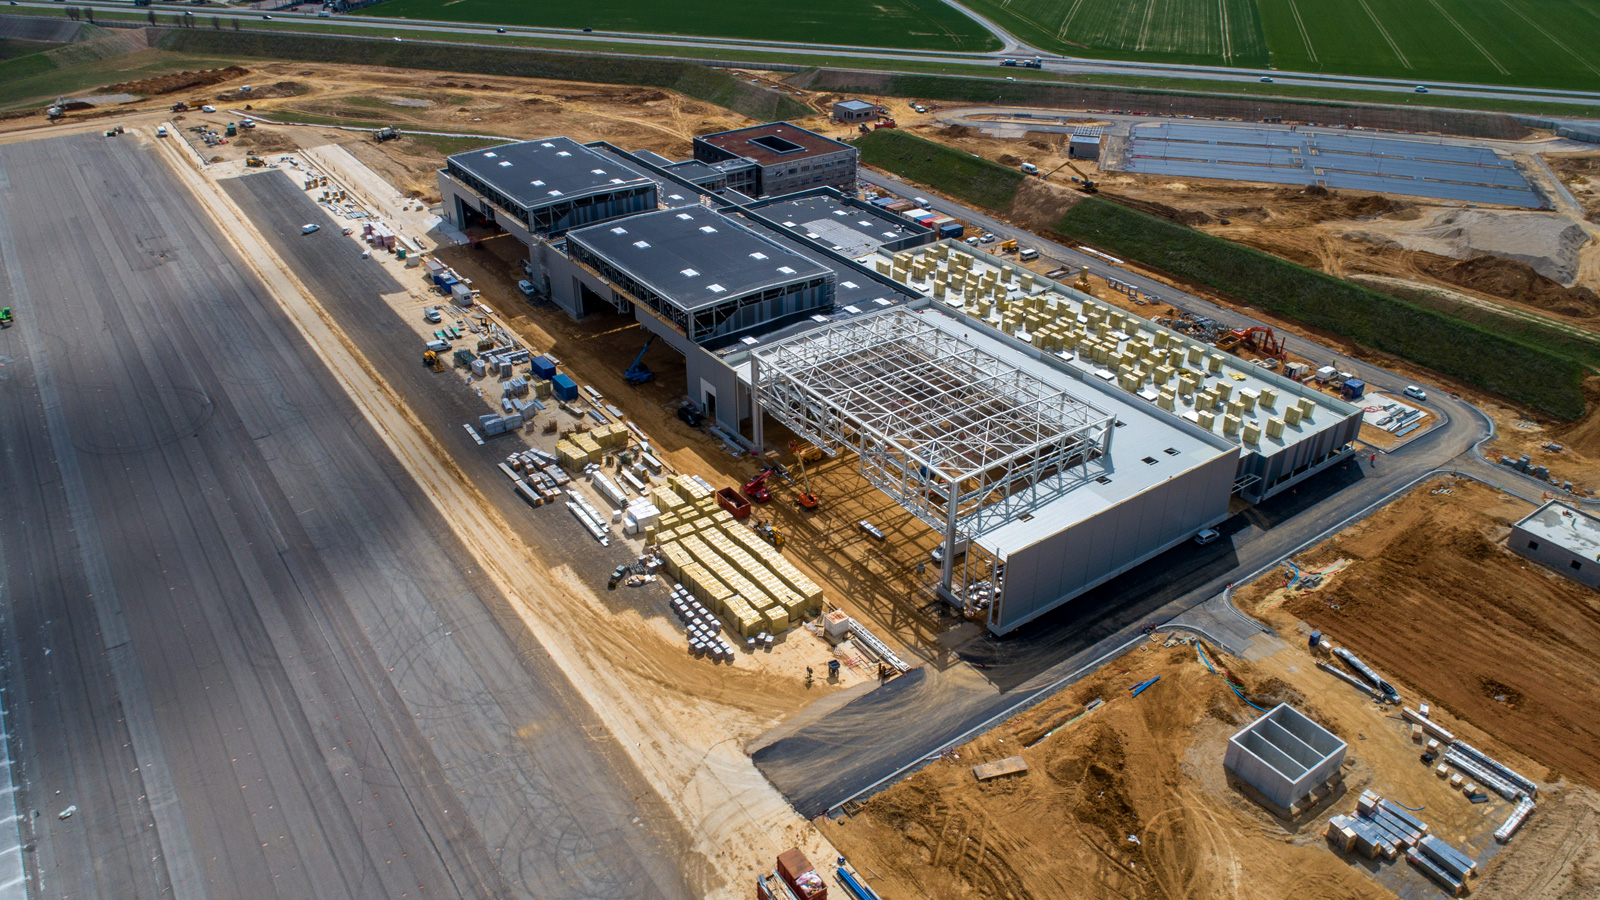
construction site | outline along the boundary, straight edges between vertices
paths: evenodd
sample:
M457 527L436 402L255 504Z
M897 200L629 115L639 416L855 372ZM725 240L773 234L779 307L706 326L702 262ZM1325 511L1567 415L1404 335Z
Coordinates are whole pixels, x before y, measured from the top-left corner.
M0 242L18 325L0 351L20 360L13 412L51 419L11 475L82 498L171 470L194 473L157 516L173 541L85 562L81 595L152 603L200 583L206 560L247 559L215 594L262 611L234 645L217 627L217 658L261 652L260 673L211 677L258 720L377 721L369 738L323 722L294 769L261 774L280 793L332 798L334 814L286 818L282 829L334 845L318 871L381 872L386 895L449 881L460 896L698 896L873 900L903 897L1591 897L1600 887L1600 747L1592 718L1600 612L1593 589L1512 550L1506 538L1555 491L1577 511L1600 472L1593 417L1563 426L1468 394L1501 428L1467 477L1415 479L1479 453L1474 408L1420 369L1391 370L1167 285L1025 232L1090 186L1181 215L1248 244L1318 242L1335 258L1370 238L1327 236L1359 219L1367 235L1432 216L1436 240L1480 247L1511 212L1450 210L1270 188L1181 187L1103 169L1085 155L1118 120L1088 111L1061 114L1073 131L996 138L907 99L858 100L797 91L817 116L767 124L666 90L316 64L254 63L122 91L145 98L119 117L0 122L0 228L10 228L62 178L74 186L49 229L109 244L65 276L88 309L50 306L39 233ZM908 128L1037 174L1076 171L1076 187L1030 179L1003 221L914 185L885 187L845 139L871 128ZM196 848L152 847L151 855L238 856L238 891L269 885L295 856L250 824L275 806L232 788L188 809ZM98 506L106 538L80 524L3 536L42 596L47 558L137 535L143 496ZM173 794L199 797L275 747L264 733L218 756L199 749ZM371 820L398 828L387 856L343 849L333 815ZM1583 289L1594 242L1554 238L1563 298ZM64 755L33 748L25 764L89 796L93 778ZM156 708L198 708L180 676L152 675ZM198 555L170 585L144 561L173 557L186 539ZM134 639L151 672L178 638L140 629ZM72 745L32 714L18 725L34 748ZM304 617L286 600L308 566L322 579ZM197 374L150 352L170 326ZM126 297L100 290L102 257L130 271ZM224 619L222 608L178 605L186 630ZM41 694L51 663L29 650L17 662ZM1273 209L1223 216L1232 190ZM372 767L360 791L318 778ZM277 644L331 624L335 644ZM356 690L317 672L342 665L360 673ZM71 323L84 316L115 324L100 338ZM54 851L70 870L94 843ZM236 369L219 353L236 343L250 351ZM264 520L232 519L261 495ZM167 199L140 212L141 183ZM530 759L572 769L565 785ZM441 833L465 849L425 851Z

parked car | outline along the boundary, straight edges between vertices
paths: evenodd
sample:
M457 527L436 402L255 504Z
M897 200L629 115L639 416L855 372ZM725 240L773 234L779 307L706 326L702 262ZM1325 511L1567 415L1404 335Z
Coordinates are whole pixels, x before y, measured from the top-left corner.
M996 237L993 233L985 232L980 236L980 243L988 244L996 241Z
M535 294L535 290L534 286L530 281L524 280L520 280L517 284L518 289L524 294L525 298L532 298Z
M320 225L308 223L302 226L301 233L304 235L308 235L320 230Z
M970 236L965 239L965 243L972 246L977 246L980 242L980 238L977 236Z
M686 405L680 407L677 411L677 417L691 428L698 428L705 419L698 410L691 406Z
M165 125L159 125L156 131L156 136L159 138L163 138L169 135Z
M201 112L206 113L215 113L216 111L215 107L209 104L201 106Z
M1408 385L1402 392L1407 396L1420 401L1426 401L1427 397L1426 391L1415 385Z
M1194 538L1195 543L1203 546L1215 541L1221 537L1220 532L1213 528L1206 528L1197 533Z

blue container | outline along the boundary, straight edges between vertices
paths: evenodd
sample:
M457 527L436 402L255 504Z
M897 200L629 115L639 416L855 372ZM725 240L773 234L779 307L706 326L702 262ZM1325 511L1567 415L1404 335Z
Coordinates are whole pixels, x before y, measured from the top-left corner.
M578 387L570 377L564 374L556 374L552 380L554 396L563 401L569 401L576 400L578 396Z
M959 238L964 235L965 227L958 223L947 223L939 227L938 231L941 238Z
M545 356L540 355L531 359L531 370L534 375L541 379L548 380L554 378L557 372L555 364Z
M871 201L871 204L879 208L885 208L894 203L897 198L890 196L883 196L875 199Z

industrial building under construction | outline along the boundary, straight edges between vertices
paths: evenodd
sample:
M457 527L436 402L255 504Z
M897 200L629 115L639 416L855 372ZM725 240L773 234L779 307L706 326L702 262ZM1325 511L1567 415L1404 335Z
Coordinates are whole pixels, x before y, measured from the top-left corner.
M716 176L730 160L681 161L556 138L455 155L438 175L445 209L457 226L503 228L528 245L526 268L535 295L576 317L627 315L686 358L685 392L727 438L760 451L775 424L831 454L854 453L867 480L945 538L939 593L1000 633L1008 632L1225 519L1234 496L1256 503L1348 457L1362 417L1359 409L1080 293L935 235L930 229L825 186L758 200ZM798 173L814 154L830 173L842 145L785 124L781 148ZM764 126L738 138L775 134Z

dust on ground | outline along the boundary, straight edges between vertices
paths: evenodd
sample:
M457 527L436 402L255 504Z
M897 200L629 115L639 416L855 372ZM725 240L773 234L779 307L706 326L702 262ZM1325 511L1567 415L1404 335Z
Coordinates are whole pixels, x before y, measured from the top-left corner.
M1600 151L1572 154L1551 154L1545 158L1546 163L1573 195L1592 221L1600 214Z
M774 500L755 507L753 517L774 524L788 539L783 554L825 588L827 600L841 605L909 659L938 666L955 663L954 655L937 638L962 622L932 591L940 572L928 557L941 537L862 478L852 453L806 465L804 473L788 445L792 436L775 423L767 425L768 445L779 448L773 459L789 468L793 483L770 480ZM511 237L496 237L473 247L441 248L435 254L483 290L480 301L499 312L513 330L536 347L548 348L577 379L615 400L650 437L656 454L678 471L703 477L715 487L736 487L758 474L769 460L731 451L706 432L688 427L676 417L687 375L683 357L656 341L642 360L657 376L640 387L627 384L622 372L650 338L631 316L597 314L577 323L551 306L530 306L513 285L521 275L522 247ZM806 483L823 500L819 509L803 510L794 500ZM868 537L856 523L869 520L887 536L881 543Z
M1421 887L1420 877L1403 865L1385 867L1378 874L1328 848L1323 836L1329 816L1350 812L1359 793L1367 788L1426 808L1434 832L1458 845L1481 846L1510 805L1498 802L1492 812L1473 805L1419 763L1405 726L1365 696L1320 673L1302 645L1283 646L1252 663L1204 647L1215 674L1188 643L1169 647L1159 634L1056 697L1000 726L855 808L850 816L823 823L823 831L884 896L985 898L1281 898L1286 897L1389 898L1397 887ZM1224 672L1261 708L1288 701L1350 743L1341 785L1290 820L1257 805L1220 764L1228 737L1257 714L1226 685ZM971 766L1017 755L1026 760L1028 772L978 783ZM1127 687L1158 675L1161 680L1135 698ZM1086 704L1098 697L1104 704L1086 713Z
M1267 812L1220 765L1227 738L1256 714L1187 646L1156 635L1057 696L1005 723L823 826L826 835L885 896L978 898L1427 897L1434 889L1409 865L1366 865L1330 849L1322 836L1329 816L1350 811L1359 792L1369 789L1419 808L1434 833L1483 861L1474 896L1577 900L1600 886L1600 810L1594 708L1600 667L1600 605L1594 593L1530 568L1491 541L1529 507L1474 484L1435 482L1306 555L1301 568L1349 560L1319 591L1284 597L1280 572L1270 573L1235 595L1244 608L1261 608L1279 637L1262 636L1243 660L1204 646L1213 668L1228 675L1261 708L1287 701L1349 743L1341 787L1289 820ZM1491 837L1512 806L1500 798L1474 805L1418 759L1420 750L1397 712L1319 670L1305 637L1315 626L1377 668L1408 698L1432 701L1435 718L1490 754L1549 784L1523 831L1502 848ZM978 783L970 766L1017 755L1029 771ZM1136 698L1126 688L1157 675L1161 680Z
M1320 629L1385 674L1411 685L1457 720L1468 722L1514 753L1510 760L1533 760L1533 777L1564 778L1600 788L1600 717L1589 714L1600 702L1600 594L1509 551L1504 543L1510 524L1533 510L1530 504L1473 481L1453 479L1430 483L1294 560L1302 570L1344 559L1350 564L1316 591L1282 592L1285 570L1271 572L1235 595L1241 609L1265 609L1268 621L1284 627L1288 615Z
M1068 176L1074 173L1095 179L1106 198L1342 277L1363 274L1395 278L1411 284L1448 288L1470 301L1554 315L1581 327L1600 332L1600 242L1591 239L1600 230L1567 213L1467 207L1445 201L1328 190L1141 175L1101 170L1091 161L1065 159L1065 135L1028 132L1019 137L999 136L965 125L942 125L930 113L907 118L919 135L1010 166L1032 161L1044 172L1056 171L1049 194L1002 213L1019 226L1046 229L1076 198ZM1584 155L1563 163L1554 155L1549 162L1584 203L1584 195L1600 206L1600 155ZM1575 180L1589 186L1589 195L1576 191Z

